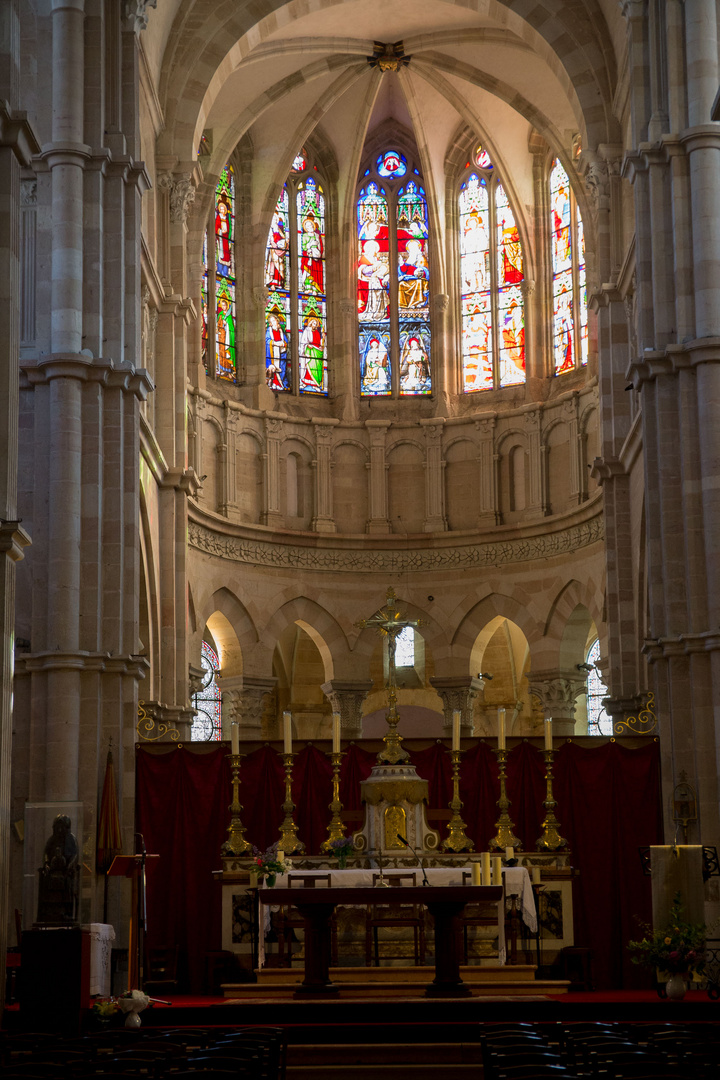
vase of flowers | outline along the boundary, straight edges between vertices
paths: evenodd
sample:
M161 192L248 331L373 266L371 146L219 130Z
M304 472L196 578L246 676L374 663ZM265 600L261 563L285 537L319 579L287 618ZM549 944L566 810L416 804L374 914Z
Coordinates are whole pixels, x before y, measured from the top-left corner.
M343 837L331 841L330 844L331 853L337 858L339 869L345 869L347 865L347 859L354 851L354 845L351 838L347 837Z
M633 954L631 962L649 967L656 972L658 983L665 984L665 993L669 1000L682 1000L690 980L700 981L705 965L705 954L707 929L705 924L684 921L679 892L674 898L667 923L657 929L644 924L645 935L641 941L629 941L628 946Z
M253 848L253 854L256 871L259 878L264 878L267 887L274 887L277 875L286 873L290 865L276 843L262 853L257 849Z

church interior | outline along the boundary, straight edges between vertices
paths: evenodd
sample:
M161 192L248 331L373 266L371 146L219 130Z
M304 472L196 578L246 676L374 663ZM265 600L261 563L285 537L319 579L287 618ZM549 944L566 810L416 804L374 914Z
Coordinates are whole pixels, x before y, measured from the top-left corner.
M717 0L155 0L1 0L0 5L0 461L2 561L0 739L0 954L5 957L4 1022L39 1031L56 967L76 1014L128 990L233 1003L258 1026L311 1007L313 993L386 1002L427 992L440 1017L486 1000L486 1018L518 1020L517 1002L570 1002L575 994L655 995L654 975L635 964L627 943L669 914L674 894L708 931L720 913L718 762L720 758L720 84ZM74 969L73 942L90 935L107 967L93 995ZM369 890L396 876L405 904L377 904ZM342 884L358 889L355 906L334 897ZM583 1075L568 1057L552 1067Z

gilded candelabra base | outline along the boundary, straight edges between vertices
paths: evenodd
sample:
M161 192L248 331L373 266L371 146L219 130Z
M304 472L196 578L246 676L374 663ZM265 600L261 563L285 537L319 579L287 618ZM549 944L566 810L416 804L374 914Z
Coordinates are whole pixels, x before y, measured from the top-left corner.
M489 841L489 850L498 850L503 851L508 847L522 849L522 842L514 833L514 826L509 814L510 801L507 796L506 789L506 773L507 751L499 748L496 752L499 769L500 797L496 804L500 811L499 817L496 823L497 834Z
M332 841L345 839L345 827L341 818L342 804L339 797L340 779L339 781L340 766L343 754L339 752L330 754L333 772L332 785L332 800L329 806L331 817L328 827L328 836L321 846L321 853L333 853Z
M543 803L546 813L542 826L542 833L536 842L535 847L537 851L557 851L569 847L568 841L559 834L559 828L560 824L555 816L554 811L557 804L553 796L552 786L554 750L546 750L544 755L546 766L545 776L546 782L546 798Z
M297 834L297 827L293 817L295 806L292 800L292 770L294 754L283 754L283 760L285 775L285 797L282 807L285 816L280 827L280 839L277 847L287 855L302 854L305 850L305 845L299 838Z
M232 855L237 856L252 852L252 846L245 838L245 829L240 818L240 814L243 808L239 802L239 767L242 755L234 755L230 754L229 760L232 773L232 801L229 807L231 818L228 828L228 838L222 846L221 850L224 855Z
M409 754L401 745L403 740L396 729L401 717L397 710L397 695L395 686L391 684L388 689L388 695L390 708L386 716L389 731L383 738L384 747L377 756L377 762L384 764L400 764L409 760Z
M465 851L470 852L474 850L472 841L468 838L465 832L466 826L460 815L463 804L459 795L459 765L461 757L461 751L451 750L452 762L452 772L453 794L449 807L452 813L448 826L448 834L441 846L446 851L459 853Z

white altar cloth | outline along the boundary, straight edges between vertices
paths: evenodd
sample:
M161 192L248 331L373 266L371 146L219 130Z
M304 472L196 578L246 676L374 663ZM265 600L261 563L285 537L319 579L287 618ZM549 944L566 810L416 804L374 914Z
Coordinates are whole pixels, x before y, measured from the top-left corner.
M503 868L503 877L507 896L516 895L521 896L521 911L523 922L533 934L537 928L534 899L528 871L523 867ZM359 887L372 887L380 869L339 869L331 868L327 870L296 870L289 873L310 877L325 877L329 872L332 886L351 889ZM470 883L462 877L470 872L469 866L459 867L432 867L425 870L431 886L456 886ZM259 914L260 924L258 947L258 962L261 969L265 963L264 938L270 927L271 905L261 905ZM498 904L498 962L505 965L506 955L503 908ZM421 868L406 867L401 870L392 869L383 872L386 880L398 874L416 873L416 885L423 885L423 876ZM276 887L288 887L289 874L276 876ZM399 902L397 894L393 893L393 902ZM352 897L348 896L348 906L352 905ZM379 897L379 903L385 896L381 893ZM264 878L261 887L267 888Z

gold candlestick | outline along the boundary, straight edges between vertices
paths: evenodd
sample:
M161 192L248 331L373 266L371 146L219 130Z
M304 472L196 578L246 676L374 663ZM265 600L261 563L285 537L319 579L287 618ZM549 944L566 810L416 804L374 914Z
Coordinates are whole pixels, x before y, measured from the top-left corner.
M498 760L500 788L500 797L496 804L501 812L496 823L497 833L489 843L489 849L503 851L508 847L522 849L522 841L515 836L513 831L514 827L508 812L510 802L506 793L506 771L507 749L496 749L496 755Z
M232 801L229 807L231 818L228 828L228 838L222 846L222 854L238 856L251 851L253 846L244 838L245 829L240 818L240 813L243 808L239 802L239 767L241 759L241 755L230 754L229 759L232 775Z
M544 754L546 766L545 776L546 782L546 798L543 803L546 813L542 826L543 830L535 845L537 851L556 851L568 847L568 841L559 835L559 823L555 817L554 810L557 804L553 796L552 782L553 774L552 770L554 755L554 750L545 750Z
M293 815L295 805L292 800L292 769L294 757L293 753L287 753L282 755L285 773L285 799L282 806L285 816L280 828L281 837L278 843L278 848L283 851L286 855L301 854L305 851L305 844L297 837L297 829Z
M321 846L321 851L325 853L333 852L332 841L345 838L345 827L341 819L342 804L339 797L340 781L339 777L342 752L330 754L333 769L332 788L332 800L329 806L331 813L331 818L328 828L328 836Z
M452 815L448 825L448 835L441 845L444 850L453 852L474 851L473 843L465 834L465 824L460 815L463 804L459 795L459 765L461 757L461 750L451 750L453 795L449 805Z

